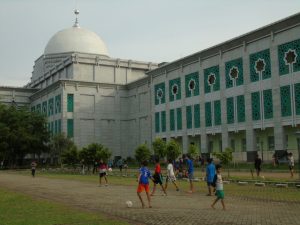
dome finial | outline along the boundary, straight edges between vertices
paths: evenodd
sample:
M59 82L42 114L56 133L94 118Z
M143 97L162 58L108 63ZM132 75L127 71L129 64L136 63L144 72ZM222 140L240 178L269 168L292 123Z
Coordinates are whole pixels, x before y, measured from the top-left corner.
M76 19L74 24L73 27L80 27L78 21L79 10L77 9L75 9L74 12L75 16L76 14Z

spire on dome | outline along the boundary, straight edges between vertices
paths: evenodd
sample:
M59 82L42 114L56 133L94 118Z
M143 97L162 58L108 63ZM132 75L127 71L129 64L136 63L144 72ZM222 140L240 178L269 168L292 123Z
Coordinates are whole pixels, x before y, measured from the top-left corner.
M79 25L78 19L79 11L80 10L76 9L74 11L75 16L76 14L76 19L74 24L73 27L79 27L77 28L81 27Z

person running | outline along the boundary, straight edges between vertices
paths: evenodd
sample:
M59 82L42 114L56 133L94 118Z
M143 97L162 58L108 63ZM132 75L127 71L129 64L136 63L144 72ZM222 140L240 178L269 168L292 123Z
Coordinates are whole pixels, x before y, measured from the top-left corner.
M35 174L37 165L36 161L32 161L31 166L31 173L32 177L35 177Z
M167 194L163 185L163 180L161 172L161 166L160 168L159 158L155 158L156 165L155 166L155 171L153 176L153 180L154 184L153 189L151 195L152 196L154 196L154 194L156 190L156 186L158 183L161 187L164 193L164 195L168 195Z
M293 155L290 151L290 153L288 153L288 163L291 176L291 178L293 178L294 172L294 160Z
M208 164L206 168L206 179L208 188L208 192L207 196L212 196L213 183L215 174L216 174L215 165L214 166L213 160L214 159L210 158L207 160Z
M220 199L224 211L226 208L225 209L224 197L223 182L222 178L221 171L222 166L220 165L216 165L217 174L215 174L214 179L214 183L216 187L216 192L215 194L217 198L214 201L211 206L214 210L215 209L215 205Z
M149 193L150 189L149 188L149 178L151 178L151 173L147 167L147 161L143 161L142 163L142 167L139 170L138 183L137 194L141 202L142 206L143 209L145 206L144 202L142 198L141 193L144 189L145 190L148 202L149 209L150 208L152 208L151 203L151 199Z
M188 155L184 154L183 157L184 160L186 160L187 168L187 175L189 180L190 186L190 191L189 189L188 193L193 193L194 191L193 183L194 175L194 169L193 162Z
M168 161L167 172L167 174L165 186L165 188L164 186L166 192L168 185L169 181L171 181L174 185L176 187L176 191L179 191L179 189L176 183L176 178L174 172L172 161L170 158Z
M107 173L107 171L108 167L106 163L105 164L101 158L98 169L99 171L99 185L101 188L102 184L102 180L103 176L105 180L105 186L108 186Z
M254 165L255 167L257 177L261 176L260 175L261 167L262 160L260 159L258 154L256 154Z

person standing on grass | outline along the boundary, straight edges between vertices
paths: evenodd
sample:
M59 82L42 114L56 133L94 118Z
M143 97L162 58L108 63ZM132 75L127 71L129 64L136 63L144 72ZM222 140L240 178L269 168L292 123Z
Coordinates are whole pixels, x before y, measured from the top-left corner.
M226 208L225 209L224 196L223 182L222 178L221 171L222 166L220 165L216 165L217 174L215 174L214 181L214 183L216 187L216 192L215 194L217 198L214 201L211 206L214 210L215 209L215 205L220 199L224 211Z
M155 171L153 176L153 180L154 184L153 189L151 195L152 196L154 196L154 194L156 190L156 186L158 183L161 187L164 193L164 195L168 195L167 194L163 185L163 178L161 173L161 169L159 161L159 157L155 158L156 165L155 166Z
M206 179L208 188L208 192L207 196L212 196L213 183L216 172L214 162L213 164L213 160L214 159L210 158L207 160L208 164L206 168Z
M33 162L32 160L31 167L31 173L32 177L35 177L35 175L37 164L35 160Z
M189 180L190 186L190 191L189 189L188 193L193 193L194 191L193 183L194 177L194 169L193 162L188 155L184 154L183 157L184 160L186 160L187 168L187 175Z
M101 158L98 169L99 171L99 186L102 186L102 180L103 176L105 180L105 186L108 186L107 173L108 167L106 163L105 164Z
M167 174L165 186L165 191L166 191L168 186L168 182L171 181L174 185L176 187L176 191L179 191L179 189L176 183L176 178L174 172L172 161L170 158L168 161L167 172Z
M294 160L293 155L290 151L290 153L288 153L288 163L291 176L291 178L293 178L294 170Z
M260 176L261 166L262 160L260 159L258 154L256 154L255 160L254 164L257 176L258 178Z
M145 206L143 199L141 195L141 193L144 189L145 190L148 202L148 207L151 208L152 208L151 204L151 200L149 192L150 192L149 183L149 178L151 178L151 173L147 167L147 161L143 161L142 163L142 167L139 170L138 183L137 194L141 202L142 206L143 209Z

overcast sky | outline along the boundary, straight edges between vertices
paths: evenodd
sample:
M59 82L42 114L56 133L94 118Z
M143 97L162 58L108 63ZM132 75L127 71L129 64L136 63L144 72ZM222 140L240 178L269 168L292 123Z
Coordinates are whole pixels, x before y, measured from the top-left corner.
M59 30L70 27L74 24L75 17L72 10L77 6L80 11L79 20L80 26L91 30L98 34L105 42L111 57L156 62L169 62L209 47L289 16L296 13L300 12L300 0L192 0L0 0L0 86L22 86L29 82L35 60L43 54L45 46L51 37Z

